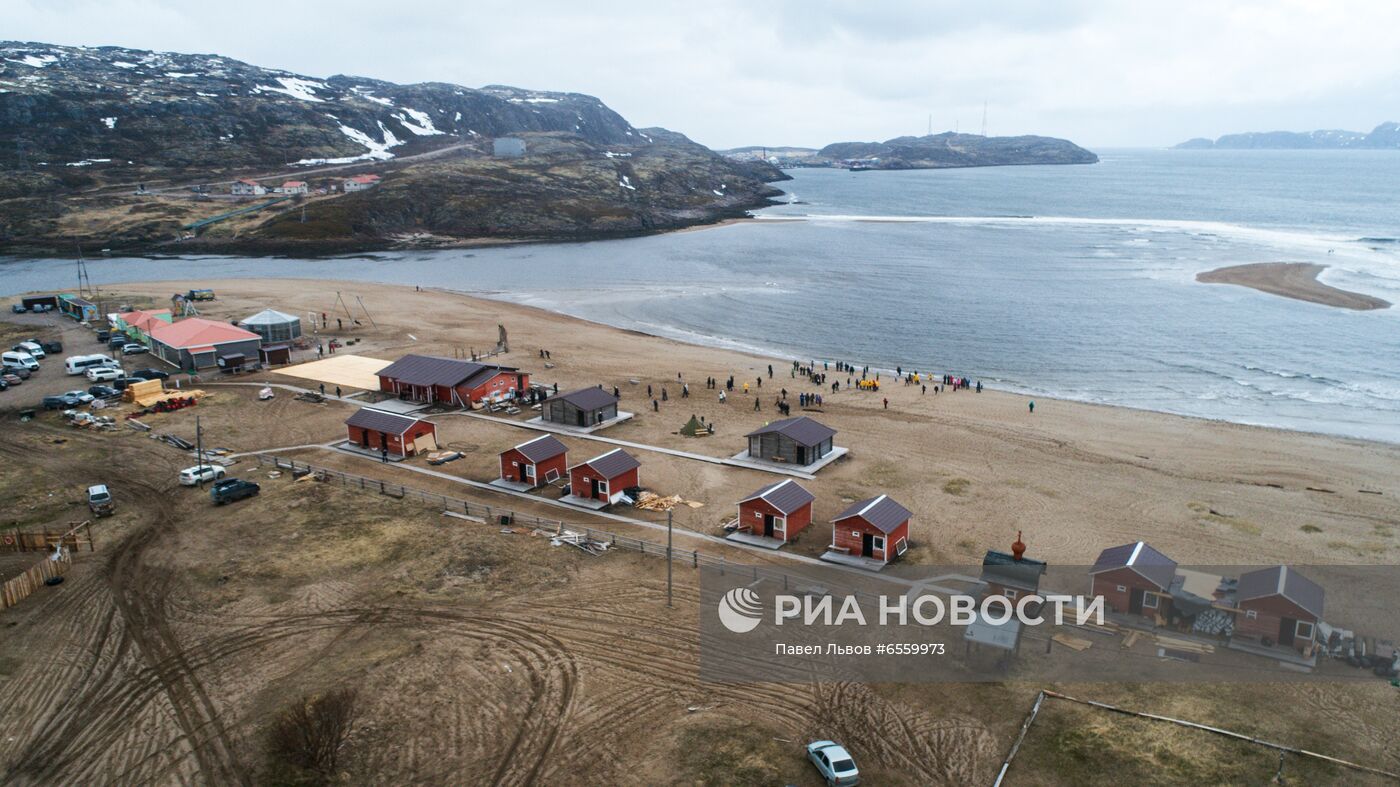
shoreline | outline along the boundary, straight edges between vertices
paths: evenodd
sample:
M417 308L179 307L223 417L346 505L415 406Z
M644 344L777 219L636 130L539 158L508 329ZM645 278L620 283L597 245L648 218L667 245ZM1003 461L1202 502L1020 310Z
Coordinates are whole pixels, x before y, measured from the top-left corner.
M1195 277L1197 282L1209 284L1227 284L1245 287L1276 296L1338 308L1360 311L1387 309L1393 305L1389 302L1373 296L1341 289L1320 282L1317 278L1328 266L1314 263L1288 262L1266 262L1227 266L1199 273Z

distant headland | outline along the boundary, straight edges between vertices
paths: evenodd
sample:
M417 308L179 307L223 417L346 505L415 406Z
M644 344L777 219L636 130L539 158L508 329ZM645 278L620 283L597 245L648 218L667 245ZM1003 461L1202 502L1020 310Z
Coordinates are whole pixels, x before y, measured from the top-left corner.
M1305 132L1278 131L1241 133L1225 135L1213 140L1206 138L1195 138L1175 145L1172 149L1228 149L1232 150L1249 149L1359 149L1367 150L1386 149L1400 149L1400 123L1386 122L1379 125L1369 133L1334 129Z
M856 170L895 170L1027 165L1090 164L1099 161L1096 154L1064 139L1031 135L1000 137L947 132L918 137L910 136L899 137L880 142L838 142L819 148L747 146L718 152L733 158L743 160L759 159L780 167L823 167Z

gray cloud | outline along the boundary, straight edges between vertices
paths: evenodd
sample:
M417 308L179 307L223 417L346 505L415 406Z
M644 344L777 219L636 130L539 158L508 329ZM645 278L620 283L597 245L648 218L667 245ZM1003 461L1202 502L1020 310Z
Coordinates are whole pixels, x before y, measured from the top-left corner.
M1400 56L1391 32L1400 28L1400 5L1379 0L1181 0L1158 2L1009 0L1005 2L781 0L765 3L721 0L699 5L637 0L586 3L540 0L526 4L420 0L409 6L366 0L332 2L255 0L226 4L162 0L2 0L4 37L63 43L218 53L266 66L321 76L346 73L399 81L444 81L476 86L495 82L595 94L639 125L666 125L716 148L750 143L819 145L833 140L882 138L923 131L931 113L935 129L976 130L986 100L991 133L1044 133L1068 137L1091 146L1170 144L1188 137L1267 128L1368 127L1400 115L1394 104Z

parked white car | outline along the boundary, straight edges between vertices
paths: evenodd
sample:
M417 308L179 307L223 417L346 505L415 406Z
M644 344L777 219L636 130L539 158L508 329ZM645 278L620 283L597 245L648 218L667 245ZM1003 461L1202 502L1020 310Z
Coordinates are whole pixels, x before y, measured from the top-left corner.
M126 377L125 372L119 368L113 368L108 366L90 367L85 373L88 380L95 382L100 382L114 380Z
M81 404L88 404L92 402L95 397L86 391L80 390L73 390L64 393L62 396L76 398Z
M807 744L808 758L812 761L827 784L833 787L847 787L860 784L859 773L851 755L840 745L830 740L820 740Z
M216 465L203 465L183 469L179 474L179 484L187 486L194 486L201 482L209 482L224 478L226 471L224 467Z
M15 351L27 353L37 359L45 358L46 354L42 346L38 343L30 341L25 341L17 344L11 349Z

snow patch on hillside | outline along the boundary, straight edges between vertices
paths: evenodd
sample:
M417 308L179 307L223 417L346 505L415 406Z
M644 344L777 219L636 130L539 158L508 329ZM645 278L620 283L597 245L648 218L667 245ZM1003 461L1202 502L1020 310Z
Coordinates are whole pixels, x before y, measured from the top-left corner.
M446 133L435 128L428 114L414 109L404 108L402 113L393 115L404 127L415 135L424 136L438 135Z
M327 86L323 83L291 77L278 77L276 80L282 87L263 85L256 86L251 92L255 93L268 92L274 92L284 94L296 99L311 102L321 102L325 100L316 96L314 90L319 89L326 90Z

